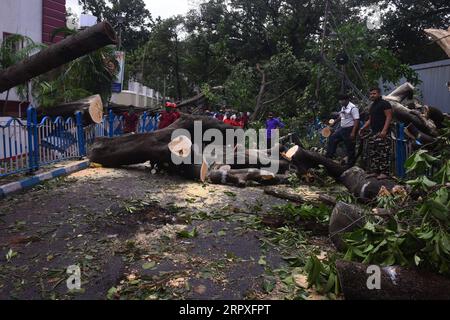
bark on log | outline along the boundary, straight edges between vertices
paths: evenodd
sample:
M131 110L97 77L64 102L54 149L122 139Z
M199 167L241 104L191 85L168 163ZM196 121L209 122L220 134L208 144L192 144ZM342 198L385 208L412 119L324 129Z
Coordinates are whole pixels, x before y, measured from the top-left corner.
M23 83L35 77L40 75L103 47L117 42L117 38L114 30L110 24L105 21L65 39L14 65L0 72L0 93Z
M438 135L436 126L432 121L427 119L416 110L411 110L394 100L392 100L388 97L384 97L391 105L393 109L394 117L397 120L404 123L406 125L412 124L416 127L421 131L429 135L436 136Z
M366 173L364 170L358 167L353 167L346 171L341 175L339 179L342 184L356 197L361 201L366 202L375 199L378 195L382 187L384 187L391 192L398 184L396 181L389 177L379 179L376 175Z
M184 129L188 131L193 138L194 134L194 121L201 121L203 130L202 134L209 129L217 129L224 133L226 129L233 129L235 128L210 117L191 116L183 113L182 116L174 123L166 128L149 133L142 134L128 135L111 138L97 138L89 152L89 157L92 162L98 163L108 167L116 167L143 163L147 161L160 165L172 162L171 153L168 146L172 139L172 133L178 129Z
M436 41L447 54L450 58L450 28L449 26L448 30L436 29L425 29L424 31L427 35L431 36L434 41Z
M66 103L43 111L43 114L49 116L59 116L68 117L72 116L79 111L83 113L84 120L84 124L87 125L94 123L101 123L103 116L103 105L101 97L99 95L95 95L78 101Z
M267 171L259 169L244 169L236 170L230 169L232 170L216 170L209 172L208 177L210 182L214 184L229 184L237 186L242 188L247 186L247 183L251 182L255 182L264 185L270 185L279 184L287 181L287 177L283 175L277 175Z
M300 175L306 174L308 170L312 168L317 168L321 165L325 168L328 174L335 179L339 180L340 176L344 173L346 169L342 166L330 159L318 153L306 150L300 147L299 147L296 153L292 157L292 162L297 168Z
M347 204L343 202L338 202L334 208L331 215L329 225L329 231L330 237L332 241L336 248L340 251L344 251L346 246L342 238L342 234L354 231L355 230L364 226L365 222L363 211L358 207L354 205Z
M395 90L386 97L387 99L401 103L404 99L408 98L412 98L414 94L414 86L407 82L407 83L404 84L395 89Z
M109 103L108 110L112 110L114 114L121 114L129 111L130 105L122 105L113 103ZM149 114L153 115L163 110L157 107L150 108L149 106L148 108L144 107L138 107L133 105L134 111L137 113L141 114L145 112L149 113Z
M435 138L428 135L424 133L419 130L412 124L411 124L405 128L405 133L411 138L418 141L422 144L429 144L435 142L436 140Z
M304 150L300 146L292 158L292 162L298 169L298 173L302 175L312 168L318 168L320 164L325 168L328 174L338 182L343 184L348 190L360 200L365 202L376 198L379 192L383 186L389 191L399 184L391 178L378 179L375 175L368 174L362 169L357 167L353 167L347 170L342 166L320 154L315 152Z
M268 188L267 187L264 191L264 193L278 198L288 200L297 203L301 203L299 204L305 203L305 201L300 195L287 192L276 189Z
M368 273L369 266L361 263L342 261L337 261L336 266L337 272L344 295L347 300L450 300L450 279L436 274L396 266L381 268L381 276L380 289L369 290L368 285L373 283L369 278L373 273Z

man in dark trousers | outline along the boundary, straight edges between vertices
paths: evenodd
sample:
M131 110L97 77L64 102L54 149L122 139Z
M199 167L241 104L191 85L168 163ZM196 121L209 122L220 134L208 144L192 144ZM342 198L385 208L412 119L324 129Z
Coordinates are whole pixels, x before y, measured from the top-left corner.
M377 87L370 89L370 100L373 102L369 110L369 119L361 129L359 134L363 136L366 129L370 129L369 135L365 142L363 157L366 168L365 168L368 172L386 175L389 175L391 171L391 155L392 145L390 137L390 128L393 117L393 111L392 107L388 101L382 99L381 89Z
M343 94L338 97L341 108L339 115L340 115L340 126L329 138L326 156L330 158L334 157L339 143L342 142L345 144L347 156L347 166L351 167L356 163L355 152L355 148L356 136L358 132L360 116L358 107L351 102L349 95Z

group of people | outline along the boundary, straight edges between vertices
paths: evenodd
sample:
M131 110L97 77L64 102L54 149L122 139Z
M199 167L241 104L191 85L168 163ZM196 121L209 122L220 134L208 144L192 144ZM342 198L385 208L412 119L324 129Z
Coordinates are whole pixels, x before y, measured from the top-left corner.
M158 129L163 129L169 126L176 121L180 117L180 113L178 111L176 103L166 102L165 105L165 110L160 113L158 124ZM138 125L139 120L139 116L136 114L134 106L130 106L127 112L123 113L123 119L124 123L123 128L123 133L128 134L136 133Z
M212 112L208 110L205 111L205 114L210 117L212 117L224 122L225 123L235 127L240 127L238 128L246 129L248 125L250 116L250 112L238 112L231 110L226 110L222 109L218 112Z
M383 100L380 88L375 87L370 90L370 99L372 103L369 109L368 117L362 126L359 108L350 101L349 95L343 94L338 97L341 108L336 124L340 124L329 139L327 149L327 157L332 158L335 156L338 144L342 141L345 146L347 157L347 166L352 167L356 161L355 147L358 135L364 141L364 145L362 157L365 168L368 172L379 174L389 174L391 169L391 152L390 129L393 118L393 111L389 102Z

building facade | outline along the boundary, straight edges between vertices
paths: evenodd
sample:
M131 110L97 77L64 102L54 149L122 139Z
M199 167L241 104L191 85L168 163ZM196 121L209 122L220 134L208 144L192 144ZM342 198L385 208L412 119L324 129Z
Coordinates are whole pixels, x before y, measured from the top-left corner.
M52 44L51 37L53 30L66 26L66 0L1 0L0 21L0 42L7 37L11 35L18 34L26 36L30 38L36 43ZM18 116L22 115L27 106L30 101L21 101L14 89L10 91L6 111L6 115ZM3 106L6 98L6 93L0 93L0 110L3 110ZM54 42L60 41L62 37L55 37Z

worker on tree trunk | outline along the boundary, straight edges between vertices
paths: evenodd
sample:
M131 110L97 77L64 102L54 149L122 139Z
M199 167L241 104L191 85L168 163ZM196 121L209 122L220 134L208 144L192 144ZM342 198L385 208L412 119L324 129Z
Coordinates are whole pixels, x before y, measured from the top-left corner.
M353 167L356 161L355 154L356 137L358 132L360 116L358 107L351 102L349 95L343 94L338 97L341 106L340 117L340 127L329 138L326 157L332 158L335 155L339 142L344 142L348 159L347 162L347 167Z
M177 110L177 105L174 103L167 102L165 106L166 106L166 110L161 113L161 117L160 117L158 129L162 129L167 127L171 125L173 123L180 118L180 114Z
M360 135L364 136L364 131L370 127L370 132L368 137L365 142L363 158L366 171L382 175L390 175L391 171L391 157L392 143L390 137L390 128L393 117L393 109L389 102L382 100L381 89L377 87L370 90L370 100L373 102L369 110L369 118L368 120L360 131Z

